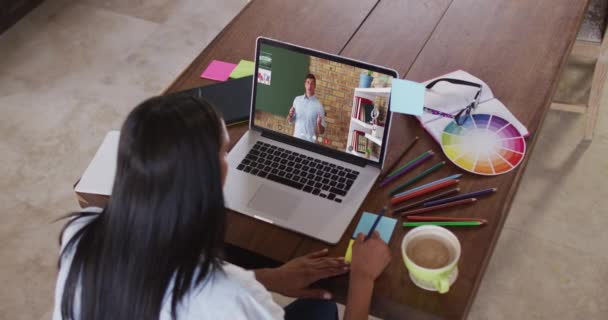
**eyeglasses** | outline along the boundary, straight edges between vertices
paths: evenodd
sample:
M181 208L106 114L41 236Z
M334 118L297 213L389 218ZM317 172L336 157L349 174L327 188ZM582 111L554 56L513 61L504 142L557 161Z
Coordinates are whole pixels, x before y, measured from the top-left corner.
M482 85L464 80L447 78L441 78L437 79L426 85L426 89L432 89L435 84L443 81L455 84L469 86L478 88L473 101L461 110L455 115L450 114L426 107L423 108L423 110L432 114L437 115L448 118L452 118L459 126L463 125L470 116L472 112L478 105L482 90Z

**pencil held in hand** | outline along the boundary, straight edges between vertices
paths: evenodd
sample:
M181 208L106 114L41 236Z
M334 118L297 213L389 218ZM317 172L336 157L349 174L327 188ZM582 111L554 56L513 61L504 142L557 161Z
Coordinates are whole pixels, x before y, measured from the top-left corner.
M385 213L387 209L387 207L386 206L382 208L378 214L373 224L365 238L365 240L367 240L371 237L377 226L380 220L381 220Z

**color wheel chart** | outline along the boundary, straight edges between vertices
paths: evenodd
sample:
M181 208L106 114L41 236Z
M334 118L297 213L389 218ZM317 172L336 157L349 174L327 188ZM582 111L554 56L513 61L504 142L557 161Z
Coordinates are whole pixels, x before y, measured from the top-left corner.
M523 159L526 148L525 140L515 126L503 118L494 115L484 114L474 114L466 119L461 127L454 121L447 125L441 137L442 148L447 157L459 167L470 172L482 175L496 175L508 172L515 168Z

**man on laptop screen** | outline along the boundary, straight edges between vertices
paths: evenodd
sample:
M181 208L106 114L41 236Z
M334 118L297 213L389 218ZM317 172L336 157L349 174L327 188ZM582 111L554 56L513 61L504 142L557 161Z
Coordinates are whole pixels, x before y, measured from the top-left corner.
M379 163L383 138L387 120L390 88L392 76L383 72L373 71L366 65L350 65L324 57L263 43L259 49L259 60L254 108L255 125L325 147ZM371 75L386 88L361 88L360 80L362 75Z
M308 74L305 79L304 85L305 89L305 94L295 98L289 112L287 119L288 123L291 124L295 122L293 136L298 138L307 140L311 142L316 142L316 136L324 134L326 125L325 120L325 113L322 103L315 97L316 79L313 74Z

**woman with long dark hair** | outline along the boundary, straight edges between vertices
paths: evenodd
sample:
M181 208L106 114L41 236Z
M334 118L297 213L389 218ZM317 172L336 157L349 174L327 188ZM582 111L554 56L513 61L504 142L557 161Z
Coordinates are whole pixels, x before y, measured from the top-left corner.
M326 302L332 297L325 291L308 287L317 280L350 272L351 287L346 314L348 318L366 317L374 281L391 259L386 245L376 236L365 242L360 237L354 247L353 262L349 267L342 258L328 257L326 249L295 259L278 268L247 271L223 261L222 257L226 219L222 190L227 171L226 157L229 140L223 120L207 102L188 96L170 95L148 99L131 112L122 126L118 152L117 167L111 198L105 208L89 208L71 215L60 236L61 252L53 319L95 320L108 319L269 319L329 316L336 319L335 303ZM295 297L318 298L314 300L299 300L286 308L287 314L274 302L267 289Z

